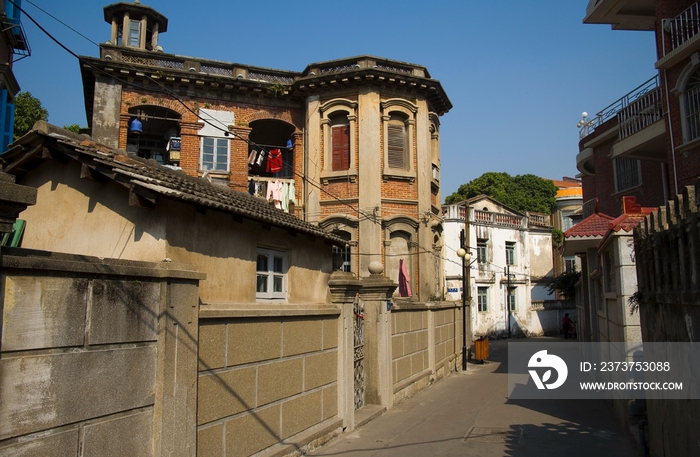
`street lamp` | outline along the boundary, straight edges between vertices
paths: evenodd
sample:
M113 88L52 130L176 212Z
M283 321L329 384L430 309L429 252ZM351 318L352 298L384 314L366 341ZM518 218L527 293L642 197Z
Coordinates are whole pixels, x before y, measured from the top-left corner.
M589 128L593 126L595 122L594 120L587 120L588 114L587 112L582 112L582 119L578 122L577 126L580 130L580 138L583 138L589 134Z
M467 249L464 229L460 233L460 247L456 252L462 261L462 344L462 370L466 372L467 366L467 300L472 298L466 294L470 294L469 277L469 262L471 258L471 255ZM469 320L471 323L471 313L469 313Z

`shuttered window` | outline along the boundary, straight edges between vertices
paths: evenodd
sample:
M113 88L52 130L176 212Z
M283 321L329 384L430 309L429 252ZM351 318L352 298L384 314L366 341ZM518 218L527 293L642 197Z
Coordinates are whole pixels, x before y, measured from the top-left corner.
M345 125L332 126L332 170L337 171L348 170L350 167L350 156L349 133L349 126Z
M387 133L388 155L388 165L390 168L401 169L406 169L406 146L405 129L404 125L396 123L392 123L388 125Z

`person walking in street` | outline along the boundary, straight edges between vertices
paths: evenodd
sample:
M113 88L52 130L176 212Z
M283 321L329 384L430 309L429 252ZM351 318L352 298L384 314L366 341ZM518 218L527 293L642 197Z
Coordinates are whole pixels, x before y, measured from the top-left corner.
M571 329L572 321L569 317L569 313L565 313L564 317L562 319L562 323L564 335L564 339L568 339L570 330Z

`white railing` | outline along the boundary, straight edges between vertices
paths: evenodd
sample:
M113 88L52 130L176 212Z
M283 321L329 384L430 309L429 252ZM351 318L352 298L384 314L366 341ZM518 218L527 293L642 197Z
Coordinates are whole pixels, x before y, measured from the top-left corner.
M662 119L664 114L661 88L658 87L640 97L634 102L630 104L618 112L619 139L621 140L638 132L658 121Z
M700 2L696 2L680 14L674 18L662 20L662 26L664 33L662 35L662 50L665 55L671 52L682 45L689 40L700 33Z
M611 104L596 114L595 118L592 119L590 124L586 123L580 130L580 140L592 133L595 129L614 116L638 100L650 100L644 97L651 92L658 91L660 86L659 81L659 77L657 74L627 94ZM659 93L659 101L660 99L660 91Z

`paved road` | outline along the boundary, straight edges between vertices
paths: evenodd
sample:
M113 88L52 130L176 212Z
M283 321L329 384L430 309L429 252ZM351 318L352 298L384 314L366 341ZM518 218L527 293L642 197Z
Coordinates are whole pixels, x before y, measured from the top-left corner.
M546 401L536 400L507 400L507 341L491 341L489 364L469 366L467 372L455 373L402 403L387 413L350 433L338 437L334 441L310 454L315 456L408 457L420 456L539 457L606 457L638 457L642 454L633 446L631 437L622 431L605 401L591 400Z

